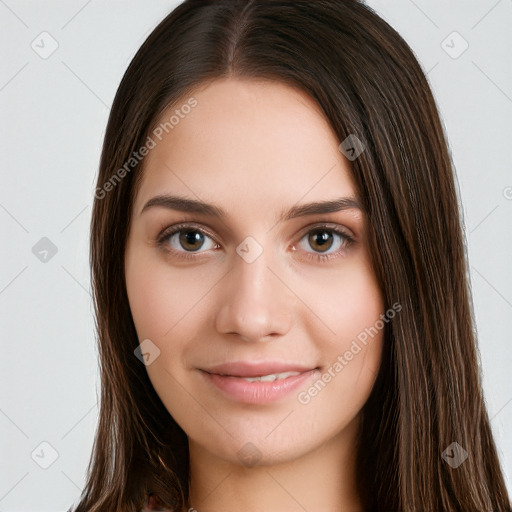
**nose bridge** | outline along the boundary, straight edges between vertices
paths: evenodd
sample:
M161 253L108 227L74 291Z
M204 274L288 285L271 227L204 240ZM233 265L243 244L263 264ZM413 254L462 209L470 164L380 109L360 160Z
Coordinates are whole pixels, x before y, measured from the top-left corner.
M274 283L269 282L276 278L269 269L272 265L272 252L268 245L266 249L252 237L248 237L236 248L236 255L233 259L234 272L242 298L248 299L255 302L255 305L263 299L265 294L270 291L268 288L273 288Z
M249 236L238 245L232 259L232 270L227 274L230 282L222 296L222 301L217 318L217 329L222 333L237 333L247 341L257 341L271 334L282 334L290 328L291 320L291 308L292 304L286 288L270 269L274 266L273 261L274 252L271 247L265 247L253 237Z

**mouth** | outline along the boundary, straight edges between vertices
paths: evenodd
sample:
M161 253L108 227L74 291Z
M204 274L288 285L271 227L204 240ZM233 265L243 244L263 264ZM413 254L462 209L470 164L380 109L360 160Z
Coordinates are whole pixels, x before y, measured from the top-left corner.
M272 382L301 374L301 372L291 371L280 373L276 373L265 375L252 377L248 377L228 375L218 374L225 377L230 377L239 378L244 380L248 382Z
M300 364L283 361L264 361L260 362L242 361L233 361L235 362L224 363L206 368L201 369L211 374L244 378L259 378L273 376L280 376L286 374L298 374L317 369L315 366L308 366Z
M228 398L235 401L250 404L263 404L276 401L307 383L311 378L319 372L319 368L281 362L265 362L261 363L235 362L211 367L207 369L200 369L200 372L209 384Z

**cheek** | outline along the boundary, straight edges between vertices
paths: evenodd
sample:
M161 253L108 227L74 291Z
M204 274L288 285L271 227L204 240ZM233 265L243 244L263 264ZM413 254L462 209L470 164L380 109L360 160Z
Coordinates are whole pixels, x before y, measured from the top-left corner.
M127 293L134 322L139 339L148 338L162 342L172 336L174 330L182 329L190 314L195 318L200 310L201 300L206 294L210 286L208 284L211 279L203 276L201 272L191 272L178 269L174 271L164 262L148 258L138 257L128 261L126 275Z
M382 346L383 332L386 324L382 320L384 305L381 292L372 271L366 266L363 266L352 274L352 286L348 287L342 298L342 308L338 315L339 320L335 327L338 332L343 333L337 344L337 359L341 354L344 367L342 371L354 387L360 386L368 391L368 386L372 385L380 364Z
M323 323L329 327L330 334L322 336L321 347L324 365L322 382L316 384L315 389L311 389L311 396L316 396L317 390L323 394L323 399L317 400L317 405L333 400L342 403L346 411L357 411L366 401L377 375L381 359L383 334L386 324L382 319L385 312L381 292L373 272L362 258L346 266L336 275L336 279L326 280L323 284L324 294L317 296L315 307L320 312Z
M363 254L358 253L333 272L318 273L304 276L300 281L303 285L297 294L302 297L316 318L324 328L317 335L330 340L328 344L343 348L347 342L374 325L384 311L384 306L381 292L372 270L367 263Z
M187 271L174 271L167 265L154 259L138 257L132 264L127 264L126 285L131 311L139 342L148 339L158 348L158 354L150 364L145 367L154 388L169 412L173 414L177 411L190 411L191 404L179 383L182 379L181 372L189 340L194 339L196 326L200 323L198 316L201 312L206 283L203 278L203 285L200 289L198 280Z
M144 269L141 264L131 268L131 272L126 277L128 296L133 319L140 340L144 338L157 339L161 338L168 329L172 327L172 316L171 312L178 306L177 301L173 294L167 292L167 287L162 275L155 269Z
M371 274L367 272L354 272L347 284L339 295L338 307L334 329L342 336L343 340L359 337L364 338L364 334L374 327L380 316L384 311L384 306L381 293L376 282Z

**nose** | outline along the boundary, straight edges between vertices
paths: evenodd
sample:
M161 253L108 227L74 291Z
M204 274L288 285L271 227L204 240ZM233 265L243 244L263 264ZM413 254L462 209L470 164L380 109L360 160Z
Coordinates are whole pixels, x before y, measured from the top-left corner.
M292 324L294 295L286 285L285 281L274 268L272 261L272 250L265 248L256 259L244 258L237 253L233 253L231 271L227 273L221 289L221 294L219 298L219 307L216 318L216 327L219 333L231 335L246 342L268 341L285 334L290 330Z

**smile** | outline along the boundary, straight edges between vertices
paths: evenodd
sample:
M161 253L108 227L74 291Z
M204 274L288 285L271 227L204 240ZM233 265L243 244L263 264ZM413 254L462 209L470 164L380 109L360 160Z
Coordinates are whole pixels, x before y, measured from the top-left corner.
M200 373L209 386L220 392L228 399L247 404L265 404L279 400L304 385L319 372L318 368L308 368L296 366L292 369L283 367L292 365L285 363L271 363L253 364L241 362L222 365L206 370L200 370Z

